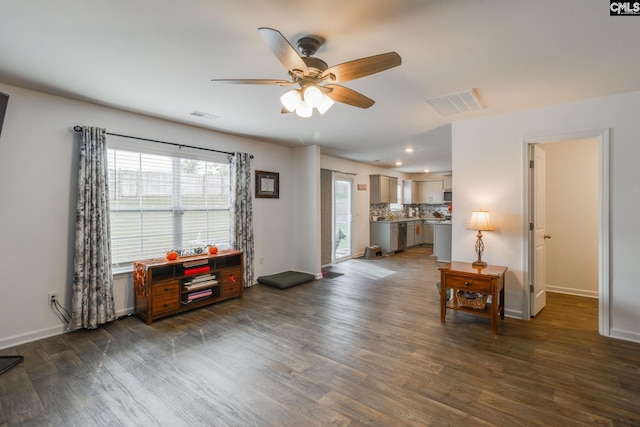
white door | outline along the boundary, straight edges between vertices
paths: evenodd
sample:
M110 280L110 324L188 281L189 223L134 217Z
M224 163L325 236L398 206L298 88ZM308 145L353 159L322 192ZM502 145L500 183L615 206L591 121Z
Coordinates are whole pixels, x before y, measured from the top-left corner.
M532 145L533 149L533 168L531 169L532 179L532 216L531 221L533 224L533 249L531 252L533 257L532 262L532 292L530 300L531 304L530 312L531 316L537 315L544 307L546 303L545 264L545 240L550 237L545 234L545 180L546 160L545 151L536 145Z
M352 252L353 188L353 178L349 176L345 176L334 173L333 178L333 247L333 252L332 261L337 262L352 258Z

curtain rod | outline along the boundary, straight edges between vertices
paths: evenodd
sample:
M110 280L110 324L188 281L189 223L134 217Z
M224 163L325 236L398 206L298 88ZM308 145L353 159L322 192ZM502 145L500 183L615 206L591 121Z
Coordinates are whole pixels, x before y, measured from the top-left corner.
M120 137L138 140L146 141L158 143L169 145L176 146L180 148L189 148L220 153L226 154L232 156L236 155L233 153L220 150L198 147L182 144L151 139L144 138L133 136L126 135L106 132L107 135ZM72 128L76 132L80 132L82 128L76 125ZM251 154L250 157L252 159L255 157Z

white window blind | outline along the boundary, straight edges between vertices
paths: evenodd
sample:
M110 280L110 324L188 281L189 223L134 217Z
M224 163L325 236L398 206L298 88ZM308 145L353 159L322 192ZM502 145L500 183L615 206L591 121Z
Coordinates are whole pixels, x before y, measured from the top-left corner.
M166 252L173 249L186 251L212 244L225 248L229 246L230 196L229 165L206 160L145 153L109 148L108 153L109 187L112 262L114 267L124 267L142 259L164 257Z

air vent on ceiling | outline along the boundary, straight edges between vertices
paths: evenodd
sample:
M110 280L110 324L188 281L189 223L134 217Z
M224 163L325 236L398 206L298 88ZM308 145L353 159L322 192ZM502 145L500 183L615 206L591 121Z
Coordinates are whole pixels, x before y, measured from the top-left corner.
M210 120L216 120L220 118L220 117L215 115L193 110L195 111L191 111L189 114L195 117L202 118Z
M426 102L430 103L440 114L447 115L483 109L484 108L475 89L467 90L437 97L427 99Z

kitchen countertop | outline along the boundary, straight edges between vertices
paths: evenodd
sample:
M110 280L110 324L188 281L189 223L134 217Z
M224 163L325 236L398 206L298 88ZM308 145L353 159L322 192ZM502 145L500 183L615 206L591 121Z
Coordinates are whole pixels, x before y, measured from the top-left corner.
M393 223L413 221L420 221L424 220L429 223L438 224L451 224L451 220L438 219L434 218L421 218L415 217L409 218L405 217L405 218L390 220L384 219L386 220L370 221L372 223L380 222L378 223Z

